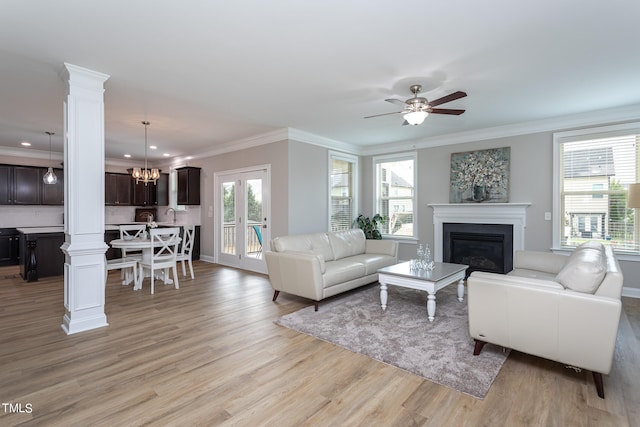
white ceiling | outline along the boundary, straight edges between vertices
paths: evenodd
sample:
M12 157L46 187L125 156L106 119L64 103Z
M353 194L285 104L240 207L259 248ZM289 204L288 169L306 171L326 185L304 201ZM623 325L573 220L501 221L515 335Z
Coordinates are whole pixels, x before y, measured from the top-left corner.
M83 0L2 0L0 7L0 153L17 149L22 140L33 142L32 150L48 150L46 131L54 131L54 151L62 151L64 82L60 76L65 62L110 75L105 85L106 157L119 160L127 152L139 160L144 154L144 128L140 121L149 119L149 143L160 147L149 158L160 158L165 151L174 158L211 152L218 146L290 127L365 150L380 144L432 141L439 137L477 132L567 117L609 117L605 111L640 117L640 58L638 54L640 1L634 0L544 0L524 2L508 0L389 1L377 0L276 0L272 1L138 0L87 1ZM468 110L462 116L430 115L422 126L401 126L402 116L394 115L364 120L364 116L400 110L384 98L408 98L412 83L422 83L427 99L435 99L457 90L467 91L468 97L440 106Z

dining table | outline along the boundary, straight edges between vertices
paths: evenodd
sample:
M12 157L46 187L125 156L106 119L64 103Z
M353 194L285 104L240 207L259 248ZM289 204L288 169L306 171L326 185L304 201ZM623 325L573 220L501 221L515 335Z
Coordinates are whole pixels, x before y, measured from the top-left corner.
M150 263L152 255L151 239L147 238L135 237L136 238L124 239L125 238L111 240L109 243L113 248L136 250L142 250L142 261L146 263ZM168 268L163 271L162 277L155 276L156 278L164 280L164 284L173 284L173 280L169 278ZM134 284L134 290L138 290L142 288L142 280L148 276L143 276L135 286ZM177 243L180 243L181 238L177 237Z

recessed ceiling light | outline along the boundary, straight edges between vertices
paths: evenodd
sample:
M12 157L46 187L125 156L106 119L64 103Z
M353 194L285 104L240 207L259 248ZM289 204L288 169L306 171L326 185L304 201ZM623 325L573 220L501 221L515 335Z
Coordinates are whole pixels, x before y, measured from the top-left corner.
M153 145L150 145L149 148L154 150L157 149L157 146Z
M22 147L23 146L27 146L25 147L31 146L31 143L26 141L25 141L21 142Z
M168 153L164 153L163 155L164 157L168 157L171 155Z
M131 158L131 155L129 154L124 154L124 157L127 158Z

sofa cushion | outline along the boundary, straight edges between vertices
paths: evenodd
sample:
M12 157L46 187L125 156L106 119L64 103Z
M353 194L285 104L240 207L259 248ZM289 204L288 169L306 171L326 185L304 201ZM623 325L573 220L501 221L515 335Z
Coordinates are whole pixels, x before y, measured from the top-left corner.
M556 276L556 280L568 289L578 292L593 294L597 289L605 276L607 269L604 247L596 242L587 242L574 250L568 261L562 269Z
M517 268L508 273L509 276L516 277L523 277L539 279L546 280L557 281L556 276L558 274L549 273L537 270L533 270L520 268Z
M543 272L547 273L552 276L557 275L562 269L570 257L549 252L529 251L517 250L515 253L513 265L514 265L514 270L521 270L519 269Z
M362 254L365 252L366 244L366 240L363 232L360 228L327 233L335 259L336 260L351 256Z
M360 262L355 261L349 258L333 261L326 263L326 269L323 275L323 287L326 288L361 277L365 276L365 266Z
M378 269L386 267L392 265L396 264L396 258L388 255L380 254L362 254L348 258L350 260L362 263L365 267L365 275L375 274Z
M325 261L330 261L334 260L334 256L329 239L326 233L313 233L315 234L296 235L277 237L271 241L271 249L277 252L293 251L313 253L317 255L321 255Z

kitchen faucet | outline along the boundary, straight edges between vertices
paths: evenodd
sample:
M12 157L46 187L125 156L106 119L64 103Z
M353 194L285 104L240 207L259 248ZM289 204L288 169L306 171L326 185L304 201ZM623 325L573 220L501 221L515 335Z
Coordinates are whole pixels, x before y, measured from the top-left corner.
M154 218L152 213L147 213L147 222L153 222L153 218Z
M173 223L177 222L176 221L176 213L175 209L171 208L168 208L165 212L165 214L167 214L171 211L173 214Z

